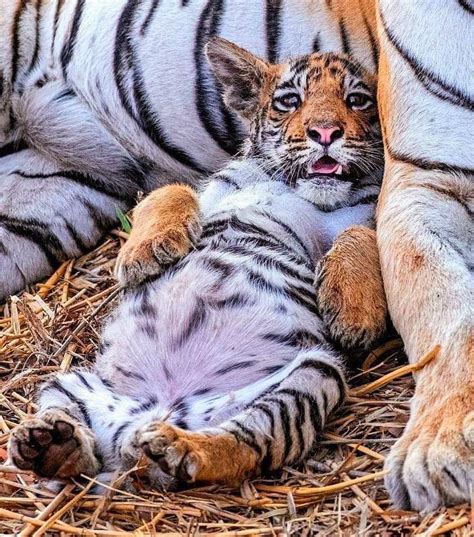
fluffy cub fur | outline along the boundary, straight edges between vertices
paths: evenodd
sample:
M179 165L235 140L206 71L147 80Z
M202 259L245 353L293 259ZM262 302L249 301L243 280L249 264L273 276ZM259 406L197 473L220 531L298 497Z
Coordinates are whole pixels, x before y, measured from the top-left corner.
M328 308L320 310L313 285L316 269L340 233L346 231L342 242L351 243L350 225L371 225L381 177L381 148L376 111L374 80L361 67L344 56L312 54L281 65L270 65L222 39L211 42L207 55L223 87L226 103L248 120L251 133L242 156L212 177L199 197L186 186L170 186L147 197L136 210L133 234L119 259L119 276L130 286L105 330L95 369L60 375L42 388L37 416L26 420L13 432L9 447L12 461L20 468L31 469L42 476L63 478L81 473L94 474L132 465L143 452L154 464L150 468L151 481L163 483L170 477L183 482L210 481L237 484L246 477L305 460L315 450L317 438L330 415L344 400L345 382L341 356L321 315L332 325L349 320ZM371 330L359 331L359 344L369 344L383 328L384 308ZM334 249L322 264L326 272L345 271ZM374 289L381 289L378 277Z

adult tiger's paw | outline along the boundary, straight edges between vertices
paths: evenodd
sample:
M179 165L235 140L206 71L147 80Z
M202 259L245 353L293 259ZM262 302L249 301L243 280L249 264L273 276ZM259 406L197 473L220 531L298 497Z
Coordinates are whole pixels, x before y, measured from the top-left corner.
M333 339L346 349L370 349L385 333L388 313L380 266L375 234L373 230L360 226L353 226L339 236L331 249L321 260L316 271L315 281L317 302L320 313Z
M122 285L133 286L139 284L149 277L157 276L166 268L185 256L198 242L201 232L201 226L198 201L195 193L188 187L181 185L171 185L153 192L138 205L134 212L134 224L129 239L122 248L119 254L116 267L116 276Z
M466 390L463 394L447 398L441 405L430 404L421 405L417 408L425 408L411 418L406 431L393 447L386 461L387 476L385 482L394 503L398 508L409 509L425 512L434 510L439 507L470 501L474 486L474 394L471 386L471 390Z

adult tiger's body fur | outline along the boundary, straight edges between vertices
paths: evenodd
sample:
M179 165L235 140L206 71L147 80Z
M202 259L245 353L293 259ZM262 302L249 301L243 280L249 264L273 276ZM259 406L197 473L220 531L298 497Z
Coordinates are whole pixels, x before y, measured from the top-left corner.
M217 33L244 46L274 61L318 49L351 52L363 65L375 71L377 54L374 38L374 16L372 2L337 2L289 0L274 2L249 2L154 0L20 0L2 3L0 22L0 72L3 81L0 92L0 192L0 299L51 272L60 261L90 249L116 218L116 207L131 207L138 193L175 180L195 182L204 174L218 170L237 150L246 130L239 119L224 107L218 88L206 62L203 49L208 39Z

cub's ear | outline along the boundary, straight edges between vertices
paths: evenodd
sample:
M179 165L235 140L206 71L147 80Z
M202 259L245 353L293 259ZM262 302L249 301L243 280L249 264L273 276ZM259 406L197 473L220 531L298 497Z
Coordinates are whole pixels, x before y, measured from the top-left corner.
M213 38L206 44L206 53L208 60L215 75L222 85L224 90L224 101L226 105L246 119L251 120L256 114L260 105L260 97L270 73L270 65L255 56L246 50L222 38Z

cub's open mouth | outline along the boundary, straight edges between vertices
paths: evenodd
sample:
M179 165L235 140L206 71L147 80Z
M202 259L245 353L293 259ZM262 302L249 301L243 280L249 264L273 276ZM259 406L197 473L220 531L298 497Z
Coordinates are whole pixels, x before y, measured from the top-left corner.
M309 164L308 169L308 175L343 175L343 166L334 159L328 156L324 156L316 161Z

